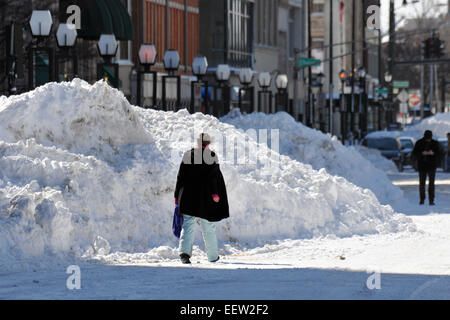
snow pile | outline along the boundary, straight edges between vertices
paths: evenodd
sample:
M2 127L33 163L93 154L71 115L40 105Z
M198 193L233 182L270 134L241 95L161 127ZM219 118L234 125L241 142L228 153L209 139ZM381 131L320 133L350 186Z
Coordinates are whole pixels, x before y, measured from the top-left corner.
M149 143L149 138L139 122L138 116L119 92L111 90L100 83L92 86L78 79L68 84L61 84L50 83L31 92L2 101L0 108L1 117L0 136L4 141L12 142L34 138L40 144L47 146L60 146L70 151L86 154L96 154L100 153L107 156L115 153L120 146L132 144Z
M369 189L376 195L381 203L386 204L401 200L403 193L399 188L393 185L381 168L376 167L369 161L364 158L356 149L343 146L339 141L319 131L311 129L297 122L288 114L284 112L269 115L262 113L254 113L249 115L243 116L238 109L234 109L229 114L221 119L221 120L244 130L253 129L280 129L280 153L298 161L303 163L310 164L314 169L318 170L325 168L329 174L343 177L358 186Z
M383 171L387 173L398 173L398 169L394 162L390 160L383 156L379 150L365 147L360 145L358 146L351 147L353 148L362 155L365 159L369 161L378 169Z
M382 206L370 190L360 188L341 177L329 175L324 169L317 171L310 166L283 156L279 158L265 146L258 144L233 126L222 123L216 118L199 114L191 115L185 110L176 113L141 109L131 106L120 92L101 82L91 86L79 79L70 83L48 84L29 93L2 101L0 108L0 266L4 269L51 263L56 260L71 257L90 257L119 252L145 252L162 246L175 248L178 244L171 232L174 185L182 153L191 147L193 137L200 131L207 130L216 140L211 148L217 148L220 159L225 159L219 147L219 134L223 134L227 139L246 140L262 161L253 166L235 164L231 158L221 163L229 194L231 218L218 224L218 237L221 242L250 247L274 240L290 238L295 239L330 235L341 236L415 229L409 218L395 214L390 206ZM263 173L268 164L274 168L268 175Z
M404 135L408 135L412 136L417 139L422 138L425 131L430 129L433 133L435 138L446 138L447 133L450 132L450 113L439 113L431 117L426 118L419 123L405 130Z

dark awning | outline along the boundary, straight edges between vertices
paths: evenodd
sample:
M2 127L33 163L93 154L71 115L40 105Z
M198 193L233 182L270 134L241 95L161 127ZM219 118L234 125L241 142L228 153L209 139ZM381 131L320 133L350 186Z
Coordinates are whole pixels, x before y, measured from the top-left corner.
M117 40L133 40L133 25L127 9L120 0L60 0L60 22L66 22L69 16L66 12L68 6L73 5L78 5L81 10L81 30L78 30L78 36L83 39L92 40L98 40L101 34L114 34Z

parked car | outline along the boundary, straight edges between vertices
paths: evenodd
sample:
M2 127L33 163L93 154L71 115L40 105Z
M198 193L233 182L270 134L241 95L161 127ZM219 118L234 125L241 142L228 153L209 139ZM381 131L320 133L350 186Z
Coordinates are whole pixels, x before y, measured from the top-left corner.
M402 146L400 139L397 135L391 133L386 135L384 132L376 132L368 135L363 139L361 144L366 147L379 150L383 156L395 163L399 171L402 172L405 164L406 158L406 153L403 151Z
M399 139L401 144L402 152L403 152L405 157L404 161L404 165L410 165L414 168L414 161L412 152L414 148L416 141L413 137L404 136L400 136Z
M443 155L442 154L440 166L444 171L445 169L445 162L446 160L445 153L447 149L448 139L444 138L441 138L437 140L440 144L442 149Z

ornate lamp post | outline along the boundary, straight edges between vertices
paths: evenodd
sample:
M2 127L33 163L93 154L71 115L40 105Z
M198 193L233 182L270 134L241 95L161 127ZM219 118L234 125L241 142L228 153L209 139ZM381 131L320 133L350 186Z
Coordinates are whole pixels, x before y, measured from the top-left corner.
M204 112L207 114L212 114L212 110L209 110L209 89L208 82L203 80L203 77L207 74L208 63L207 58L203 56L196 56L192 64L192 68L193 74L197 77L197 81L191 81L191 108L190 112L194 113L202 110L202 100L201 91L204 86L205 89L205 99Z
M29 62L28 71L29 90L34 89L36 84L34 77L35 61L35 54L41 55L43 51L47 53L49 60L49 80L52 81L54 80L54 72L53 68L54 62L54 49L46 46L47 45L40 46L40 44L50 37L51 29L52 31L53 22L51 14L49 10L34 10L30 19L29 23L33 39L29 49Z
M324 79L324 75L325 74L321 73L317 75L312 84L311 89L313 96L311 108L310 113L311 117L310 122L312 127L315 127L316 121L316 115L319 114L320 116L320 112L317 112L316 101L319 101L321 98L323 83ZM319 109L321 109L322 105L319 105Z
M275 96L275 100L276 106L275 105L276 112L284 111L287 112L288 110L288 93L287 89L288 85L288 79L287 75L283 74L278 74L275 80L275 84L278 91Z
M164 68L168 71L169 75L163 76L162 79L162 102L164 110L168 112L167 95L167 79L176 79L176 104L172 110L176 110L181 107L181 78L179 75L175 75L175 73L179 68L180 62L180 58L179 54L176 50L170 49L165 52L164 61Z
M230 88L228 82L230 78L231 72L230 67L225 64L221 64L217 66L216 73L216 80L218 84L215 88L215 93L214 95L216 103L217 116L222 116L228 114L230 110Z
M263 72L258 75L258 83L262 90L258 92L258 111L268 113L272 113L272 99L273 95L271 90L268 89L271 85L272 80L271 76L269 72Z
M97 75L99 79L103 79L109 82L108 71L107 67L112 67L114 70L114 75L109 75L113 77L113 87L119 89L119 67L117 63L112 63L112 59L116 56L118 48L118 42L113 34L102 34L99 39L97 46L99 54L103 58L104 62L97 65Z
M340 109L341 115L341 129L342 141L344 145L344 143L347 132L347 109L345 95L345 82L347 81L348 77L348 72L344 70L340 70L339 76L341 81L341 105Z
M243 86L244 87L239 88L239 107L243 113L248 113L250 110L254 105L254 87L250 86L253 80L254 73L253 75L253 70L249 68L242 68L239 72L239 77L240 81ZM249 110L242 110L243 104L243 91L246 95L250 94L250 102Z
M142 76L148 74L152 74L152 107L156 107L157 103L157 71L151 71L151 67L155 64L157 53L156 47L152 44L142 44L139 51L138 55L140 64L144 67L144 72L138 69L137 74L137 105L143 107L142 90Z
M73 74L75 78L78 74L78 58L76 53L72 49L72 54L69 54L69 50L74 48L76 43L77 37L77 31L75 25L71 24L66 24L60 23L56 34L57 44L60 50L59 54L56 57L56 64L57 74L59 74L59 58L63 58L64 63L67 58L72 58L73 68ZM64 67L64 81L68 81L68 75L66 70Z
M360 120L360 135L364 134L367 130L368 124L368 113L367 100L365 96L366 92L366 76L367 74L365 69L362 65L358 70L357 73L359 81L359 85L362 90L362 93L360 89L359 96L359 111L361 115Z

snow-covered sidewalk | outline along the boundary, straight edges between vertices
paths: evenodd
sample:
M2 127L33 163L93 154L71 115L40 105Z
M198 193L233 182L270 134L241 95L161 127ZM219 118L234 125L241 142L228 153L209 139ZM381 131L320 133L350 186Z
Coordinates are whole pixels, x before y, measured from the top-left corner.
M338 238L328 237L306 240L286 240L260 248L245 250L226 246L220 263L214 264L208 263L198 247L194 253L193 266L181 266L168 247L167 259L151 259L152 254L115 254L102 257L101 261L80 264L82 289L70 291L66 287L67 274L64 266L26 272L0 273L0 299L7 299L450 299L450 236L448 232L450 225L450 175L438 172L437 207L421 206L417 204L417 186L413 183L416 173L407 172L390 176L395 184L401 186L409 202L409 207L395 209L411 216L419 231ZM381 288L370 290L367 285L368 279L379 279ZM165 256L161 252L154 257Z

